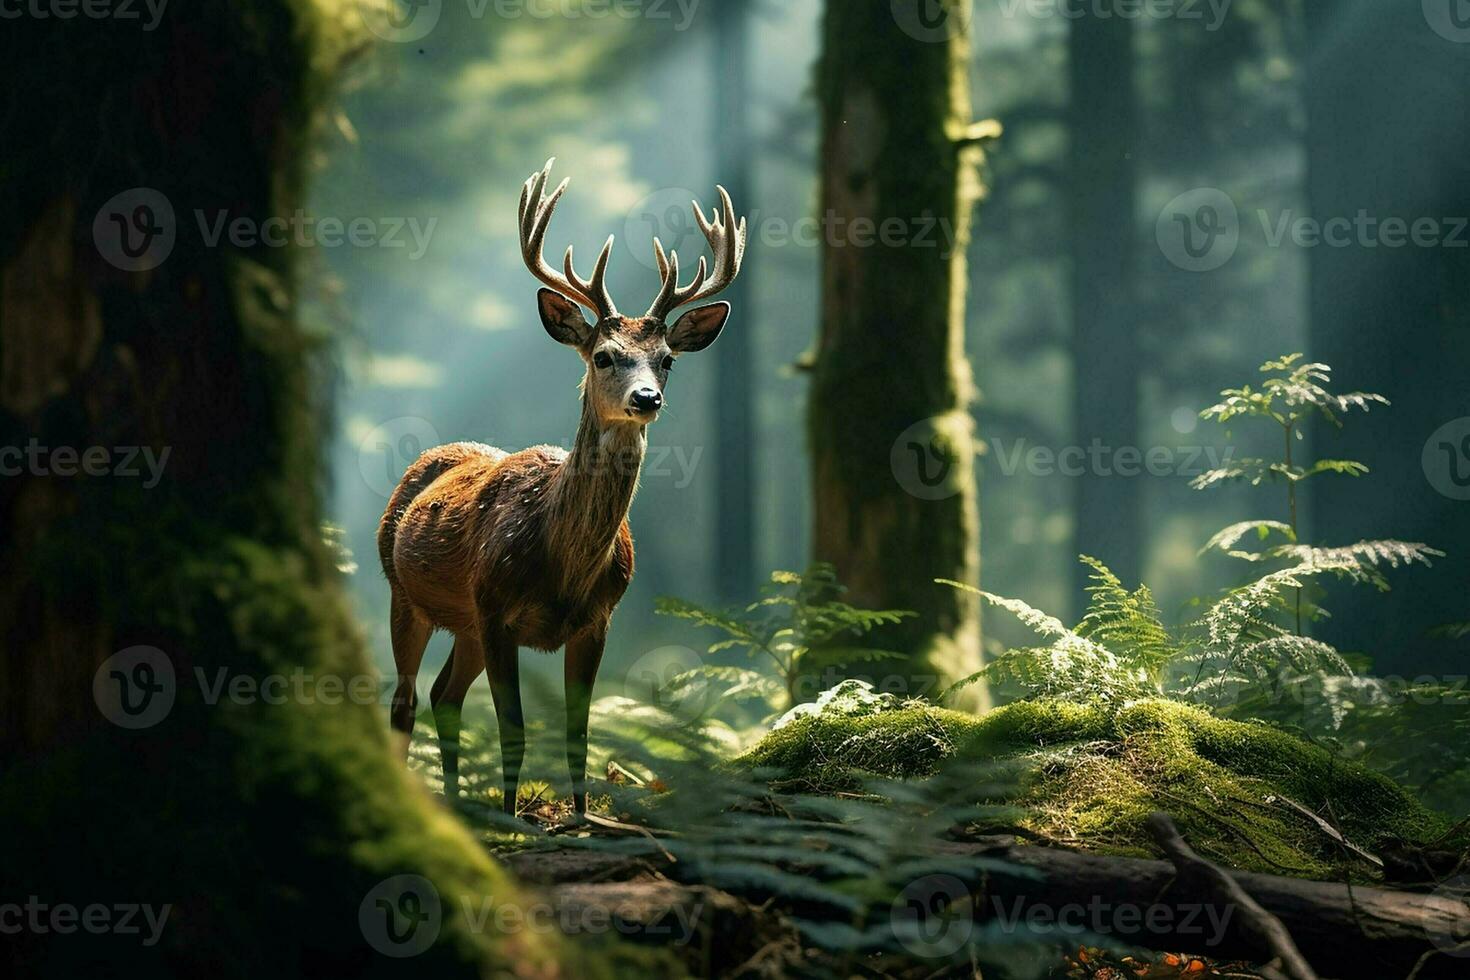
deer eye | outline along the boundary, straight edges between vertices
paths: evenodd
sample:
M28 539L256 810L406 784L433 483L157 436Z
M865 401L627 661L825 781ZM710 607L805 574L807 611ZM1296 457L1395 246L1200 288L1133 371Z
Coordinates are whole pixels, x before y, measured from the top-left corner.
M596 368L605 369L611 367L613 363L612 357L605 351L598 351L594 356L593 361Z
M675 358L671 355L665 355L661 363L661 368L666 372L671 370L675 362Z

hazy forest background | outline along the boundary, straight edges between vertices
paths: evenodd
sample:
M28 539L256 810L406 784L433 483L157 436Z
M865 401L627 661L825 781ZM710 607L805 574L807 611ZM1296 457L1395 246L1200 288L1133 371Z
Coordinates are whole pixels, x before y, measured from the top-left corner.
M1450 553L1441 568L1403 571L1389 596L1340 602L1321 631L1394 675L1445 671L1462 662L1467 642L1430 638L1431 627L1463 619L1470 515L1426 481L1421 454L1431 433L1465 412L1467 249L1301 247L1291 229L1314 217L1455 215L1469 211L1464 173L1465 52L1419 18L1387 17L1377 2L1264 0L1167 5L1167 13L1077 21L1067 4L977 0L971 26L974 117L1002 122L1006 134L992 145L970 251L965 345L976 379L984 588L1064 615L1082 612L1077 553L1099 555L1127 582L1149 581L1170 620L1189 619L1188 600L1241 580L1231 560L1195 556L1215 528L1251 517L1287 518L1284 490L1233 486L1200 494L1188 482L1223 459L1279 453L1277 433L1240 425L1231 439L1197 414L1269 358L1298 349L1334 365L1341 387L1381 392L1395 404L1344 429L1313 428L1304 455L1366 460L1372 472L1345 487L1322 481L1302 492L1303 539L1342 545L1378 534L1431 543ZM615 232L614 294L652 295L652 234L668 243L693 233L686 206L724 182L750 217L752 247L720 356L689 360L671 386L672 409L658 425L632 517L640 566L610 638L605 680L664 644L691 644L687 627L653 614L654 597L668 593L712 603L747 601L771 568L802 568L812 558L804 360L818 324L820 239L847 245L850 231L817 220L819 1L709 0L593 16L473 15L450 2L427 38L379 44L356 69L309 205L316 214L395 216L426 230L422 247L405 230L402 248L317 250L325 287L314 312L349 328L328 510L360 562L351 587L379 664L388 667L386 595L371 542L386 496L413 453L432 441L475 440L510 448L568 441L576 425L579 364L543 337L515 242L514 205L521 180L551 154L573 182L552 236L588 255ZM1182 253L1177 220L1195 221L1218 193L1235 211L1200 263ZM991 650L1021 640L1025 627L990 616L984 634ZM1105 447L1077 476L1058 453ZM1158 461L1117 475L1121 446ZM428 676L449 642L431 647ZM947 251L944 228L927 239Z

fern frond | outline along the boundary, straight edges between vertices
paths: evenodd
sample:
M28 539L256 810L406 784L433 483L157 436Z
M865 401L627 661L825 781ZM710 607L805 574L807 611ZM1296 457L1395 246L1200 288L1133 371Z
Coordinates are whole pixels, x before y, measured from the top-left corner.
M1128 666L1140 668L1149 676L1155 676L1174 655L1173 641L1163 624L1150 590L1142 584L1133 592L1128 591L1114 573L1098 559L1081 555L1080 560L1092 569L1088 610L1075 631L1079 636L1100 642Z
M1277 555L1340 574L1356 582L1373 585L1381 591L1386 591L1390 588L1382 567L1393 569L1421 564L1427 567L1432 566L1432 559L1445 557L1445 553L1421 543L1392 540L1374 540L1341 547L1319 548L1298 544L1281 546L1273 551Z
M1219 530L1197 553L1201 556L1213 550L1218 550L1230 556L1257 562L1267 556L1263 553L1248 552L1234 549L1240 540L1253 531L1259 540L1266 541L1272 532L1280 533L1290 541L1295 542L1295 534L1290 525L1282 522L1269 520L1242 521Z

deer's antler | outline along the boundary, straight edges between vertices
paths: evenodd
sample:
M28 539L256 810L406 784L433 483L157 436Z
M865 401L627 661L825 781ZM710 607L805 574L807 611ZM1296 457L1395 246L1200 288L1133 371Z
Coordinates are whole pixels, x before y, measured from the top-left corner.
M526 266L536 278L552 289L592 310L601 319L617 315L617 309L606 287L606 272L614 240L610 235L597 259L591 279L583 280L574 270L572 246L567 248L564 261L564 273L560 273L548 265L543 256L544 241L554 209L569 183L569 178L562 181L548 197L544 195L555 158L547 160L544 167L528 179L523 187L519 205L519 224L521 249Z
M698 202L692 202L695 219L711 248L714 258L713 272L708 274L706 259L701 257L692 282L686 286L679 286L679 265L677 253L671 252L666 256L660 241L656 236L653 243L658 268L663 280L661 290L646 315L662 320L679 307L711 297L728 287L739 273L746 245L747 228L744 217L737 221L731 198L723 186L718 186L722 209L717 209L712 220L707 220Z

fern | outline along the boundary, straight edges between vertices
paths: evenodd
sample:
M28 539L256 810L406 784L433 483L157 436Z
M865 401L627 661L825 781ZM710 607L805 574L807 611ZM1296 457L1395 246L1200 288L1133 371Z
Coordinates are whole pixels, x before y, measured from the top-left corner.
M720 631L725 637L708 645L709 654L738 649L759 660L768 660L777 677L764 685L728 673L729 668L704 668L689 672L712 682L726 684L739 696L765 699L774 711L794 705L797 682L804 672L826 666L844 666L862 662L903 659L904 654L839 642L845 638L858 638L881 626L895 624L914 613L901 610L868 610L850 605L839 598L845 591L830 564L816 563L804 573L774 571L762 597L739 610L716 610L677 598L659 597L656 601L656 612ZM784 705L778 700L784 690Z
M1294 635L1280 622L1288 608L1286 593L1323 574L1353 574L1358 558L1324 552L1230 590L1211 604L1199 619L1174 632L1163 623L1147 586L1130 591L1102 562L1083 555L1080 560L1092 570L1088 607L1080 623L1071 630L1058 619L1019 600L1002 597L955 582L939 580L942 584L975 592L993 606L1008 610L1050 644L1005 650L980 671L949 690L983 679L1025 697L1052 697L1088 701L1123 702L1144 697L1172 696L1221 708L1227 695L1238 700L1265 695L1276 698L1284 679L1307 675L1352 676L1351 668L1336 650L1321 641Z
M1118 701L1160 694L1157 674L1168 657L1159 651L1167 648L1167 637L1146 588L1130 594L1102 563L1084 556L1082 560L1093 568L1092 602L1078 629L1068 629L1060 620L1020 600L1003 597L957 582L941 579L936 582L977 594L990 604L1009 611L1040 636L1053 640L1048 646L1010 649L997 656L981 671L950 688L946 695L973 681L987 679L1002 690L1017 689L1026 696Z
M1322 459L1304 467L1293 459L1293 444L1302 438L1302 423L1317 415L1341 428L1341 416L1355 409L1367 412L1373 405L1389 405L1383 396L1361 392L1335 394L1327 389L1332 369L1323 363L1302 363L1302 354L1294 354L1266 363L1260 370L1268 376L1258 389L1247 385L1221 392L1224 400L1201 413L1201 417L1225 423L1242 416L1269 419L1280 425L1284 439L1284 456L1279 460L1253 458L1232 460L1228 465L1208 471L1191 482L1193 489L1208 489L1230 482L1245 482L1255 486L1269 481L1284 481L1287 491L1287 521L1260 520L1236 523L1219 531L1200 553L1217 550L1231 557L1255 563L1274 560L1295 564L1296 573L1315 574L1308 570L1327 570L1386 591L1390 587L1381 569L1425 563L1442 554L1422 544L1394 541L1367 541L1341 548L1318 548L1299 542L1297 520L1297 484L1323 474L1358 477L1368 473L1367 466L1354 460ZM1325 612L1304 603L1301 585L1294 585L1294 632L1302 636L1304 616L1322 616ZM1263 544L1274 531L1285 536L1288 543L1253 552L1235 547L1252 530Z

